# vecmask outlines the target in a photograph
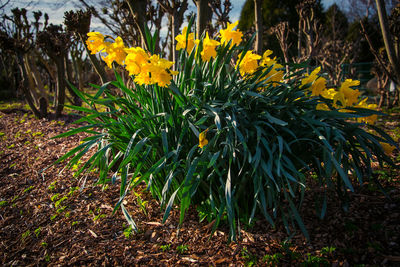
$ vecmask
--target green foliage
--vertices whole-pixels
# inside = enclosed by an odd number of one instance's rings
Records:
[[[264,262],[268,264],[273,266],[278,265],[280,261],[283,257],[284,256],[280,253],[276,253],[272,255],[264,255],[263,260],[262,258],[263,262]]]
[[[50,262],[51,258],[47,253],[44,257],[44,258],[46,262]]]
[[[184,254],[187,250],[188,252],[188,246],[186,245],[178,245],[176,249],[179,255],[180,254]]]
[[[18,200],[19,196],[17,195],[15,195],[11,201],[13,203]]]
[[[34,230],[35,236],[38,238],[41,232],[41,227],[38,227],[38,228]]]
[[[307,253],[307,257],[303,263],[302,262],[302,266],[330,266],[329,261],[325,258],[317,256],[314,256],[309,253]]]
[[[132,190],[134,194],[136,197],[136,202],[137,204],[145,215],[147,216],[147,213],[146,206],[148,202],[149,201],[143,201],[139,193],[137,193],[133,190]]]
[[[245,266],[251,267],[252,266],[256,265],[258,260],[256,256],[257,255],[254,255],[248,251],[247,247],[243,247],[241,252],[241,256],[245,261]]]
[[[48,187],[49,192],[50,191],[55,189],[55,184],[56,186],[57,181],[53,181]],[[53,199],[52,201],[54,201]]]
[[[333,253],[336,249],[337,248],[333,247],[327,246],[328,247],[323,247],[321,250],[321,254],[326,255],[332,255]]]
[[[67,196],[63,196],[63,197],[55,202],[55,208],[58,208],[61,204],[62,202],[68,199],[68,197]]]
[[[24,193],[28,192],[34,188],[34,186],[29,186],[28,188],[24,189],[23,193]]]
[[[21,241],[24,242],[25,242],[28,237],[29,237],[31,233],[30,230],[25,231],[27,232],[22,233],[21,237]]]
[[[258,69],[254,74],[243,78],[231,62],[241,52],[245,53],[252,45],[251,40],[243,46],[230,48],[222,46],[217,48],[217,56],[209,62],[203,62],[195,49],[189,54],[181,50],[177,67],[179,74],[167,88],[135,84],[132,89],[126,87],[121,77],[115,71],[116,81],[98,86],[96,95],[85,94],[72,87],[89,108],[69,106],[74,109],[88,114],[76,121],[84,125],[57,136],[64,137],[83,132],[90,133],[83,142],[60,158],[57,163],[71,157],[68,167],[76,167],[76,176],[97,168],[99,176],[98,183],[103,185],[110,182],[120,184],[120,197],[113,211],[121,209],[131,228],[136,231],[136,225],[123,203],[125,196],[143,181],[152,195],[160,201],[164,213],[163,222],[167,220],[171,210],[175,205],[179,205],[181,224],[190,205],[200,205],[203,218],[215,219],[213,232],[221,222],[226,222],[230,230],[230,239],[234,241],[241,221],[251,224],[256,215],[261,215],[274,227],[276,218],[280,217],[288,233],[292,233],[296,224],[307,238],[308,234],[298,209],[301,205],[307,188],[306,173],[315,172],[321,187],[338,192],[338,197],[345,202],[354,182],[361,183],[372,175],[371,162],[376,160],[381,164],[392,161],[384,152],[379,142],[384,142],[395,145],[394,141],[379,128],[359,123],[354,119],[380,113],[372,110],[357,108],[349,108],[347,113],[334,109],[332,101],[319,97],[310,97],[307,89],[300,82],[305,66],[301,65],[291,66],[291,72],[286,74],[284,82],[274,85],[266,79],[272,68]],[[207,131],[208,145],[199,148],[199,135]],[[79,164],[83,156],[92,149],[97,150],[85,163]],[[329,111],[315,109],[321,101],[331,107]],[[320,216],[324,216],[327,205],[325,196],[322,204]],[[108,88],[111,85],[119,89],[119,95],[111,94]],[[365,127],[372,129],[375,133],[366,132]]]
[[[69,196],[73,195],[75,191],[79,189],[79,187],[70,187],[70,191],[68,192],[68,196]]]
[[[295,260],[299,258],[301,256],[299,252],[293,251],[291,248],[292,244],[288,241],[285,241],[281,243],[281,249],[285,252],[285,256],[291,260]]]
[[[67,207],[68,206],[63,206],[59,208],[55,211],[58,213],[62,213]]]
[[[127,240],[128,239],[129,239],[131,235],[133,230],[131,226],[128,226],[128,227],[124,229],[123,234]]]
[[[167,244],[165,245],[161,245],[160,248],[163,252],[169,251],[170,249],[171,244]]]
[[[95,221],[99,220],[103,218],[106,218],[108,216],[104,214],[97,214],[99,215],[95,215],[93,219],[93,221]]]
[[[53,202],[57,200],[59,196],[59,193],[58,193],[54,194],[54,195],[50,197],[51,201]]]

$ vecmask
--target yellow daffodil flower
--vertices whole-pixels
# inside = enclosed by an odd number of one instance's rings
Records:
[[[140,85],[150,85],[152,84],[151,79],[150,72],[144,72],[144,71],[139,74],[140,75],[135,76],[134,81],[135,82]]]
[[[316,109],[319,110],[323,110],[328,111],[330,110],[328,106],[324,103],[319,103],[318,105],[317,103]]]
[[[201,56],[203,61],[208,61],[212,58],[211,57],[215,58],[217,54],[216,49],[217,46],[221,43],[217,41],[209,38],[208,32],[207,31],[206,36],[203,41],[203,49],[201,53]],[[199,44],[200,41],[199,40],[195,40],[196,44]]]
[[[342,103],[343,106],[352,106],[358,102],[358,98],[361,94],[359,91],[359,90],[349,88],[353,86],[357,86],[361,83],[359,81],[350,79],[346,79],[342,84],[339,90],[339,92],[343,94],[345,103]]]
[[[129,75],[136,75],[134,81],[140,85],[151,85],[156,84],[161,87],[164,87],[169,85],[172,79],[172,75],[176,75],[180,72],[170,70],[174,63],[165,59],[159,57],[159,55],[155,55],[149,56],[143,49],[139,47],[133,48],[126,48],[124,49],[127,54],[125,61],[126,69],[129,73]]]
[[[127,55],[125,59],[126,70],[129,72],[129,75],[138,75],[141,71],[141,67],[146,64],[148,63],[149,57],[145,51],[141,48],[140,47],[136,47],[134,48],[126,48],[125,51]]]
[[[242,55],[242,53],[238,55],[238,60],[236,64],[236,67],[238,67],[241,75],[243,76],[246,74],[250,74],[254,73],[259,66],[258,64],[258,60],[261,59],[261,56],[253,53],[252,51],[247,51],[242,60],[240,62],[240,59]]]
[[[377,105],[375,104],[368,104],[367,102],[368,98],[364,98],[363,100],[358,103],[358,104],[354,106],[357,107],[368,109],[375,110],[377,109]],[[371,115],[366,117],[357,118],[357,121],[362,122],[364,122],[370,124],[374,124],[376,121],[378,117],[376,114]]]
[[[336,95],[337,91],[335,89],[331,88],[330,89],[326,89],[321,92],[321,96],[327,99],[329,99],[333,100],[335,95]]]
[[[311,90],[311,96],[317,96],[321,95],[321,94],[326,88],[326,79],[322,77],[320,77],[315,81],[314,82],[309,89]]]
[[[104,37],[101,33],[97,32],[90,32],[87,34],[88,38],[86,41],[87,47],[91,52],[91,54],[95,54],[105,49],[106,45],[106,44],[104,41]]]
[[[107,54],[109,54],[105,57],[103,57],[103,59],[106,63],[109,68],[112,68],[112,64],[114,61],[121,65],[122,65],[125,59],[127,54],[125,51],[125,47],[122,38],[118,36],[115,40],[115,42],[110,44],[111,45],[107,45],[105,49]]]
[[[198,147],[203,148],[204,146],[208,144],[208,140],[206,139],[206,135],[208,131],[208,127],[207,129],[199,134],[199,143]]]
[[[172,74],[177,74],[177,72],[172,72],[168,70],[173,66],[174,63],[165,59],[161,58],[157,55],[152,55],[150,58],[150,64],[152,65],[151,76],[151,80],[153,84],[157,84],[162,87],[169,85],[172,79]]]
[[[312,71],[311,74],[306,73],[305,76],[306,77],[301,80],[301,85],[303,86],[307,84],[312,83],[318,78],[317,74],[320,72],[321,68],[322,67],[318,67]]]
[[[185,50],[189,53],[191,52],[193,48],[195,43],[194,40],[194,33],[191,33],[187,34],[187,27],[184,27],[182,34],[179,35],[175,37],[176,42],[177,40],[176,50],[187,49]],[[187,44],[187,48],[186,46]]]
[[[239,21],[234,22],[236,23],[228,23],[228,24],[226,29],[222,29],[219,31],[221,40],[221,44],[223,44],[225,45],[229,43],[229,41],[233,41],[231,43],[231,47],[234,45],[238,45],[241,43],[243,35],[237,28],[237,30],[233,30],[238,24]]]
[[[270,50],[268,50],[264,52],[260,65],[264,67],[265,68],[269,68],[273,66],[269,73],[264,77],[264,79],[268,79],[268,82],[271,82],[274,87],[280,84],[278,83],[281,82],[284,74],[283,70],[279,70],[277,69],[281,69],[284,67],[282,65],[277,63],[276,58],[276,57],[273,59],[269,57],[273,52]]]
[[[379,142],[382,147],[384,151],[387,155],[392,155],[393,151],[395,148],[396,147],[387,143],[381,142]]]
[[[312,71],[311,74],[305,74],[305,79],[304,77],[301,81],[301,85],[304,86],[311,83],[311,86],[307,89],[311,91],[311,96],[317,96],[322,95],[322,94],[326,89],[326,79],[317,75],[320,71],[321,69],[322,68],[318,67]]]

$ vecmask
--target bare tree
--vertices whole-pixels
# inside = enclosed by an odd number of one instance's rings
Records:
[[[306,61],[313,57],[318,53],[317,48],[320,42],[320,34],[322,27],[317,20],[315,15],[316,5],[316,0],[305,0],[297,5],[298,16],[299,14],[298,42],[297,46],[298,52],[297,58],[292,59],[296,62]]]
[[[141,36],[132,16],[129,8],[127,2],[124,0],[114,0],[110,1],[98,0],[78,0],[81,4],[79,7],[84,10],[90,10],[92,17],[93,17],[101,21],[102,25],[104,25],[110,33],[115,36],[120,36],[127,42],[133,45],[141,45]]]
[[[364,17],[371,17],[376,15],[377,13],[377,9],[375,4],[374,6],[374,0],[342,0],[337,2],[337,3],[346,14],[350,21],[355,20],[359,20]],[[399,0],[386,0],[383,2],[385,2],[387,10],[390,10],[395,7],[398,1]]]
[[[354,60],[354,48],[356,44],[345,40],[348,25],[347,20],[343,13],[340,11],[338,6],[334,4],[328,9],[327,14],[330,15],[326,17],[325,35],[321,36],[321,41],[319,45],[318,52],[314,58],[320,63],[324,70],[328,73],[329,79],[334,85],[338,85],[342,77],[343,71],[342,65],[345,63],[352,63]]]
[[[179,29],[183,22],[184,18],[184,14],[188,7],[188,3],[187,0],[182,1],[172,0],[158,0],[158,2],[165,12],[169,14],[170,16],[170,24],[171,29],[170,30],[171,34],[170,39],[171,37],[171,48],[172,60],[173,62],[177,62],[177,54],[175,42],[175,37],[178,35]]]
[[[35,16],[35,21],[30,23],[27,16],[27,10],[16,8],[12,10],[12,16],[4,16],[6,21],[2,28],[0,35],[0,46],[3,51],[7,51],[11,56],[15,55],[22,78],[19,87],[24,94],[26,100],[31,109],[37,117],[41,118],[47,116],[47,98],[44,93],[43,85],[40,74],[36,66],[36,56],[41,54],[32,51],[36,49],[35,47],[34,32],[38,30],[39,20],[42,14],[36,13]],[[43,28],[47,26],[48,17],[45,16],[45,21],[43,24]]]
[[[4,1],[0,1],[0,9],[2,12],[3,15],[4,13],[4,8],[9,4],[10,0],[5,0],[7,1],[2,2]]]
[[[255,45],[255,50],[257,54],[261,54],[263,50],[263,44],[262,39],[263,33],[262,10],[261,4],[263,2],[260,0],[254,0],[255,21],[256,36]]]
[[[216,16],[216,24],[220,26],[221,28],[225,28],[227,27],[227,23],[230,22],[229,15],[230,11],[232,10],[232,6],[230,0],[224,0],[222,5],[221,0],[211,0],[209,4],[210,7],[212,11]]]
[[[398,85],[400,82],[400,63],[399,50],[394,48],[399,46],[397,42],[397,44],[394,43],[399,39],[394,38],[390,32],[389,27],[389,19],[386,12],[385,2],[382,0],[375,0],[381,29],[382,34],[385,46],[386,53],[390,63],[392,71],[391,79],[395,81]]]
[[[91,19],[91,11],[89,10],[84,11],[80,10],[76,11],[69,11],[65,12],[64,17],[64,23],[68,31],[74,34],[81,42],[84,46],[91,62],[103,85],[108,80],[103,64],[97,59],[95,55],[91,54],[86,45],[87,33],[89,32]]]
[[[385,6],[382,2],[377,0],[376,2],[381,30],[385,45],[384,54],[375,47],[366,31],[364,23],[360,21],[362,32],[369,45],[370,51],[374,54],[376,65],[376,69],[380,71],[381,76],[386,76],[398,85],[400,84],[400,61],[399,63],[400,55],[400,27],[397,25],[400,21],[400,4],[392,10],[392,13],[390,17],[387,16]],[[395,89],[395,97],[393,103],[390,103],[389,106],[399,104],[399,91]],[[381,99],[385,96],[381,91]]]
[[[283,54],[285,62],[287,64],[289,63],[289,49],[291,45],[292,44],[288,41],[289,33],[290,33],[289,24],[287,21],[284,21],[275,26],[272,30],[273,30],[279,42],[281,50]],[[286,66],[286,72],[289,72],[289,65],[287,65]]]
[[[56,117],[60,116],[63,109],[66,95],[65,91],[66,87],[66,75],[65,62],[71,41],[71,37],[68,32],[64,32],[61,26],[49,25],[47,28],[37,34],[37,43],[56,64],[57,72],[57,87],[56,91],[54,104],[56,109]]]

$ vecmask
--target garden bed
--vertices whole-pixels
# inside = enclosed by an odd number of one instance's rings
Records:
[[[311,186],[307,189],[304,206],[301,212],[311,239],[308,243],[300,232],[295,233],[290,240],[285,242],[287,235],[282,223],[278,221],[276,230],[263,220],[256,220],[254,227],[250,229],[242,229],[240,241],[227,244],[229,229],[220,228],[210,237],[212,224],[205,221],[200,223],[195,208],[191,208],[182,226],[178,228],[179,212],[174,210],[165,224],[161,224],[163,211],[143,186],[125,198],[126,206],[140,229],[139,234],[130,231],[120,209],[112,216],[112,211],[118,199],[119,184],[104,187],[93,185],[97,174],[73,178],[74,167],[70,170],[64,168],[66,163],[48,167],[56,160],[80,142],[84,134],[61,139],[50,139],[74,126],[71,118],[67,116],[58,121],[37,120],[30,113],[21,108],[0,112],[0,252],[1,265],[101,265],[218,265],[263,265],[267,264],[290,265],[313,263],[343,265],[353,265],[357,264],[394,266],[400,264],[400,186],[399,171],[394,169],[376,170],[390,200],[374,186],[366,184],[355,189],[348,212],[344,212],[340,204],[332,200],[328,202],[327,214],[323,220],[317,219],[314,196],[320,193],[320,188]],[[386,125],[391,130],[399,129],[396,115]]]

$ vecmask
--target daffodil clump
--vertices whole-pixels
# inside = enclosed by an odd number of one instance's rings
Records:
[[[351,88],[353,87],[359,86],[360,82],[356,80],[346,79],[341,85],[337,91],[333,88],[327,88],[326,86],[327,80],[323,77],[317,75],[322,69],[318,67],[311,72],[311,74],[306,74],[304,78],[301,81],[301,86],[308,89],[311,93],[311,97],[316,97],[320,96],[325,99],[333,100],[332,106],[334,109],[338,109],[341,112],[354,112],[351,110],[345,108],[355,107],[373,110],[377,110],[377,104],[367,104],[368,97],[360,98],[361,92],[357,89]],[[370,124],[374,124],[377,119],[377,113],[372,115],[356,119],[360,122],[365,122]],[[315,107],[319,110],[328,110],[332,109],[322,101]]]
[[[317,211],[321,219],[326,212],[328,192],[338,192],[338,200],[347,201],[355,183],[372,182],[372,162],[393,164],[390,154],[397,145],[390,137],[373,124],[380,114],[374,104],[369,104],[357,88],[359,81],[346,80],[337,88],[328,88],[329,83],[318,67],[310,72],[298,65],[280,64],[270,49],[259,55],[250,49],[251,41],[245,42],[236,22],[219,31],[214,37],[205,32],[201,37],[191,32],[193,19],[175,39],[179,55],[176,62],[169,61],[154,52],[154,40],[159,39],[146,30],[148,50],[138,47],[126,47],[120,37],[114,39],[97,32],[88,33],[87,47],[93,54],[100,53],[108,67],[122,66],[134,81],[129,87],[116,71],[112,86],[120,90],[120,94],[110,94],[108,84],[96,87],[99,91],[93,96],[83,95],[79,90],[73,89],[92,109],[73,107],[88,114],[77,121],[87,123],[60,136],[67,136],[83,131],[90,135],[80,144],[57,161],[71,157],[70,166],[76,164],[87,151],[97,150],[85,164],[80,165],[76,175],[98,169],[100,183],[116,182],[120,184],[120,195],[114,211],[120,208],[132,228],[138,229],[125,204],[124,197],[140,183],[144,183],[165,211],[162,222],[166,222],[171,210],[179,205],[181,224],[190,206],[199,209],[202,220],[214,221],[214,230],[222,223],[230,228],[229,238],[233,241],[243,225],[252,225],[254,219],[266,219],[274,228],[279,216],[290,234],[298,227],[307,238],[308,234],[299,211],[304,195],[308,193],[309,173],[315,173],[322,191],[318,195],[324,199]]]
[[[151,55],[140,47],[127,48],[124,44],[122,38],[118,36],[113,42],[107,42],[101,33],[95,32],[88,33],[88,38],[86,42],[88,49],[94,54],[103,52],[108,55],[102,57],[109,68],[112,68],[112,63],[114,62],[125,67],[129,74],[135,76],[134,81],[141,85],[152,85],[156,84],[161,87],[164,87],[169,85],[172,79],[172,75],[177,75],[178,72],[170,70],[174,63],[165,59],[161,58],[157,55]]]

